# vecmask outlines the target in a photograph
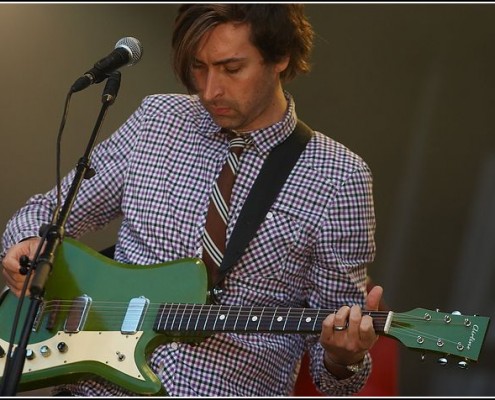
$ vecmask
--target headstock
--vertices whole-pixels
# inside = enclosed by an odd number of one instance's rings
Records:
[[[447,356],[453,356],[459,358],[458,366],[466,369],[468,361],[477,361],[491,320],[487,317],[472,315],[463,315],[457,312],[446,313],[417,308],[405,313],[392,313],[390,322],[384,333],[397,339],[409,348],[416,349],[424,353],[431,352],[443,354],[439,360],[439,364],[447,364]]]

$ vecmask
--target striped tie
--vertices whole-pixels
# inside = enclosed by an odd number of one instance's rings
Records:
[[[240,155],[246,145],[245,140],[241,137],[234,137],[230,141],[228,158],[220,173],[218,179],[214,185],[210,201],[203,238],[203,248],[204,246],[203,260],[208,269],[209,283],[211,289],[215,283],[218,276],[218,269],[221,263],[226,247],[226,232],[229,216],[230,197],[235,179],[238,169]]]

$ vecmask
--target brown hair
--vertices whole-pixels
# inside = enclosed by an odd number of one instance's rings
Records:
[[[228,22],[243,23],[249,24],[251,28],[251,42],[260,52],[265,62],[270,63],[276,63],[289,56],[290,60],[287,68],[281,74],[281,79],[285,82],[292,80],[297,74],[309,72],[310,68],[309,58],[313,47],[314,30],[304,14],[303,4],[203,4],[183,4],[179,9],[175,21],[172,39],[172,61],[175,74],[190,92],[195,91],[190,69],[197,46],[202,36],[208,31],[219,24]]]

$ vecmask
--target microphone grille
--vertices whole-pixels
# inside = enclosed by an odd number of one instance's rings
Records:
[[[124,48],[128,51],[130,56],[128,64],[126,64],[130,66],[135,64],[141,59],[143,52],[143,48],[139,40],[133,37],[125,37],[116,42],[115,48]]]

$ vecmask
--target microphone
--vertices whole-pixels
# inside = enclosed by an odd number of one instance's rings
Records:
[[[113,51],[107,56],[96,62],[93,67],[82,76],[75,81],[71,88],[72,93],[77,92],[86,88],[92,84],[101,82],[108,77],[109,74],[123,66],[136,64],[142,58],[143,49],[141,43],[135,37],[124,37],[117,42]]]

